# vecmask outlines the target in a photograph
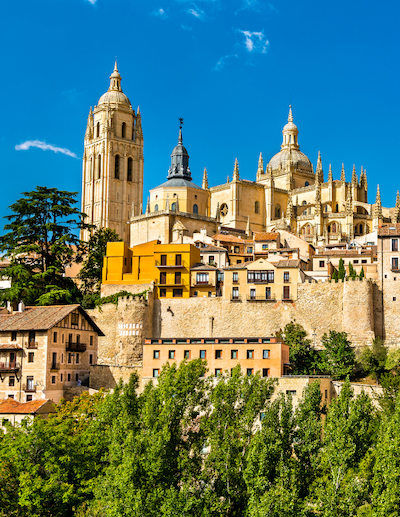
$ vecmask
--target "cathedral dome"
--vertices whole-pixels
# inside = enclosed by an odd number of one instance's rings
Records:
[[[130,107],[131,104],[128,98],[123,92],[121,86],[121,77],[118,71],[117,66],[117,62],[115,62],[114,69],[110,77],[110,86],[107,92],[102,95],[98,101],[98,105],[112,103],[116,103],[123,104]]]
[[[273,156],[268,165],[274,170],[279,169],[282,164],[283,169],[289,161],[290,157],[292,161],[295,168],[308,171],[313,173],[312,165],[310,161],[306,155],[299,150],[295,149],[283,149]]]

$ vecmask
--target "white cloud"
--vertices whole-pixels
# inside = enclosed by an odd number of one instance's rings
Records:
[[[194,4],[194,8],[190,8],[186,11],[188,15],[189,14],[190,14],[199,19],[202,19],[204,16],[204,12],[195,5]]]
[[[233,55],[229,55],[221,56],[221,57],[218,61],[214,67],[214,70],[218,71],[222,69],[225,65],[227,60],[231,58],[238,58],[238,55],[236,54],[231,54]]]
[[[266,53],[269,46],[269,42],[264,35],[264,31],[255,32],[239,30],[245,37],[245,42],[244,42],[247,52],[253,52]]]
[[[93,6],[95,4],[97,0],[88,0]]]
[[[181,25],[181,28],[186,31],[191,31],[192,29],[192,27],[185,25]]]
[[[157,16],[161,18],[167,18],[167,15],[164,9],[162,8],[160,8],[155,10],[151,13],[155,16]]]
[[[19,151],[22,150],[28,150],[32,147],[41,149],[45,151],[49,150],[58,153],[64,154],[74,158],[78,158],[78,156],[74,153],[68,149],[55,146],[47,143],[43,141],[35,140],[29,140],[15,146],[15,150]]]

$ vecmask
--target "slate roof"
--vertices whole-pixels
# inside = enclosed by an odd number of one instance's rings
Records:
[[[72,305],[38,306],[27,306],[23,312],[15,312],[7,314],[0,314],[0,331],[46,330],[50,329],[72,312],[77,309],[93,327],[101,337],[105,335],[85,311],[77,304]]]
[[[50,401],[47,399],[38,400],[22,403],[10,398],[0,402],[0,414],[8,414],[12,413],[19,414],[33,414],[44,405]]]

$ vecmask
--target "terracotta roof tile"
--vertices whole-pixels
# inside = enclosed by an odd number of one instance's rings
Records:
[[[298,268],[300,264],[300,260],[279,260],[275,265],[276,267],[283,268]]]
[[[242,262],[244,263],[237,264],[223,268],[225,270],[246,269],[245,268],[254,262],[252,261],[248,261],[246,262]]]
[[[207,264],[195,264],[194,266],[189,269],[194,270],[210,270],[214,271],[219,269],[218,268],[214,266]]]
[[[207,252],[223,252],[227,253],[227,252],[226,248],[219,246],[211,245],[207,245],[209,246],[200,249],[200,253]]]
[[[243,244],[252,243],[254,242],[252,240],[248,240],[242,239],[233,235],[217,234],[212,237],[213,241],[227,242],[231,242]]]
[[[22,350],[22,346],[21,348],[18,344],[10,343],[6,343],[4,344],[0,344],[0,350]]]
[[[399,236],[400,234],[400,223],[395,223],[387,225],[386,225],[380,228],[378,228],[378,236]]]
[[[257,241],[276,241],[279,236],[279,233],[275,232],[256,232],[258,233],[254,233],[254,240]]]
[[[38,400],[22,403],[17,401],[13,399],[7,399],[0,402],[0,414],[6,414],[10,413],[21,414],[30,414],[34,413],[50,400],[46,399],[42,400]]]

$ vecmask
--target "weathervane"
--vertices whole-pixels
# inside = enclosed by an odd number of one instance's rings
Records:
[[[181,130],[184,123],[184,119],[180,117],[178,119],[180,123],[180,128]]]

